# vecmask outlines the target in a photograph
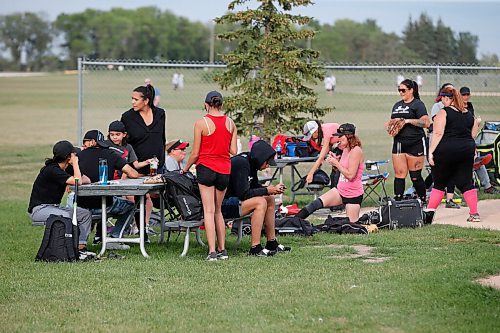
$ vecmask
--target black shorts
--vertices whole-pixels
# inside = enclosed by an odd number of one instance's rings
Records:
[[[342,203],[345,204],[361,204],[363,199],[363,195],[362,195],[355,197],[350,198],[344,197],[341,194]]]
[[[417,157],[421,156],[425,156],[427,151],[426,146],[425,137],[419,138],[421,139],[411,141],[403,140],[394,140],[392,150],[392,154],[401,154],[403,153]]]
[[[226,190],[229,184],[229,180],[230,174],[221,174],[210,169],[205,166],[198,164],[196,167],[197,176],[197,180],[199,184],[210,187],[214,186],[217,190],[222,191]]]
[[[228,197],[230,198],[225,198],[222,203],[221,209],[223,217],[227,219],[230,218],[236,218],[241,217],[242,213],[241,212],[241,202],[238,197]]]

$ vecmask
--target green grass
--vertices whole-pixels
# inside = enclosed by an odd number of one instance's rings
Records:
[[[386,231],[366,236],[321,234],[308,238],[282,237],[281,242],[292,245],[294,251],[271,258],[253,258],[245,256],[250,241],[246,236],[240,249],[234,248],[235,236],[228,236],[229,261],[210,263],[203,261],[206,250],[192,243],[188,258],[179,258],[182,246],[180,241],[164,245],[152,244],[147,247],[151,259],[143,259],[137,247],[119,252],[127,256],[121,260],[104,258],[101,262],[50,264],[33,262],[44,229],[31,227],[24,210],[24,202],[3,200],[1,204],[0,233],[3,239],[0,243],[0,265],[2,280],[0,291],[0,319],[3,331],[124,331],[212,331],[216,332],[239,331],[262,332],[280,331],[357,332],[491,332],[497,330],[500,310],[500,292],[472,282],[477,278],[496,273],[500,270],[500,233],[492,231],[464,229],[448,226],[431,226],[417,230]],[[352,252],[352,245],[364,244],[374,247],[373,256],[389,257],[384,263],[365,263],[364,257],[353,259],[335,258]],[[329,244],[346,245],[343,249],[328,248]]]
[[[31,78],[0,78],[0,212],[0,332],[146,331],[157,332],[169,331],[218,332],[236,331],[255,332],[285,331],[290,332],[497,332],[500,319],[500,292],[473,282],[477,278],[500,273],[500,233],[496,231],[465,229],[449,226],[436,225],[417,230],[400,230],[362,236],[321,234],[308,238],[282,237],[280,241],[294,248],[291,253],[265,259],[246,257],[250,239],[246,236],[240,248],[235,249],[235,236],[228,235],[229,262],[205,263],[206,250],[192,242],[188,258],[178,258],[183,249],[181,240],[159,245],[154,242],[147,247],[151,259],[144,259],[135,245],[128,251],[119,251],[127,257],[122,260],[104,258],[101,262],[50,264],[33,262],[43,234],[43,228],[31,227],[26,211],[31,186],[45,158],[51,156],[51,146],[56,140],[76,137],[76,76],[51,75]],[[353,119],[362,131],[367,159],[389,158],[390,139],[379,130],[393,100],[389,95],[387,100],[374,99],[369,109],[352,106],[359,95],[339,94],[330,97],[322,95],[320,101],[337,105],[337,110],[324,120],[342,122]],[[169,107],[169,137],[190,137],[194,120],[202,114],[198,109],[184,111],[179,99],[172,99],[173,107]],[[358,243],[375,247],[371,256],[389,257],[384,263],[365,263],[362,258],[342,259],[333,257],[351,254]],[[126,92],[116,107],[107,117],[115,120],[129,104]],[[185,98],[194,98],[206,91],[206,86],[200,85],[200,91],[184,91]],[[500,112],[492,107],[488,117],[498,120]],[[310,196],[297,198],[300,207],[311,200]],[[108,123],[101,118],[99,128],[106,129]],[[167,104],[170,92],[161,90]],[[340,248],[327,247],[333,244],[347,246]],[[303,174],[310,165],[300,166]],[[392,184],[389,180],[387,188],[392,193]],[[110,87],[96,85],[98,90]]]

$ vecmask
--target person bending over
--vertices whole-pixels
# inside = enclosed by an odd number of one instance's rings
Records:
[[[86,184],[90,183],[90,179],[81,173],[79,166],[79,160],[74,147],[69,141],[59,141],[53,147],[53,157],[46,160],[44,168],[42,167],[32,187],[28,209],[28,213],[33,221],[46,221],[51,214],[72,218],[73,211],[73,207],[61,207],[60,204],[66,189],[67,185],[75,185],[75,179],[80,179],[79,184]],[[87,251],[86,245],[89,233],[90,235],[92,224],[92,216],[89,210],[83,208],[77,207],[76,212],[77,221],[80,233],[79,238],[79,251],[80,259],[84,259],[89,256],[95,256],[95,253]],[[69,173],[71,168],[73,175]]]

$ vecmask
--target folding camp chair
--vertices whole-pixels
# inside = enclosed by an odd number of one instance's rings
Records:
[[[364,188],[364,201],[368,198],[374,202],[374,203],[379,204],[384,198],[388,197],[385,186],[385,183],[389,176],[389,172],[381,172],[380,165],[389,163],[386,161],[371,161],[369,160],[365,162],[366,167],[365,172],[362,177],[362,181]]]

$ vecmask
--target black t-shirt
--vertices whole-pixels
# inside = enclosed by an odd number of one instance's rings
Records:
[[[419,119],[423,116],[427,115],[427,111],[425,105],[421,100],[414,98],[410,103],[406,103],[402,100],[397,102],[392,108],[391,119],[397,118],[412,119]],[[420,139],[426,135],[423,128],[415,126],[407,123],[395,137],[396,140],[401,141],[415,141]]]
[[[155,155],[159,160],[159,165],[164,165],[165,161],[165,144],[166,142],[165,127],[166,118],[164,109],[159,108],[153,108],[153,121],[149,126],[145,124],[144,120],[138,112],[131,109],[122,114],[121,120],[126,127],[128,135],[127,140],[132,146],[136,154],[139,161],[143,161],[154,157]],[[149,165],[138,170],[139,173],[144,174],[149,174]]]
[[[69,173],[61,169],[57,162],[48,162],[40,171],[33,185],[28,208],[28,212],[32,213],[33,208],[42,204],[60,204],[66,188],[66,182],[71,176]]]
[[[94,147],[83,150],[78,153],[80,170],[82,174],[90,178],[91,182],[99,182],[99,159],[106,159],[108,167],[108,180],[113,179],[114,170],[122,170],[127,163],[125,159],[121,157],[117,151],[104,148]],[[101,196],[82,196],[78,198],[78,206],[85,208],[101,208]],[[112,197],[107,197],[107,203],[109,206],[112,202]]]

